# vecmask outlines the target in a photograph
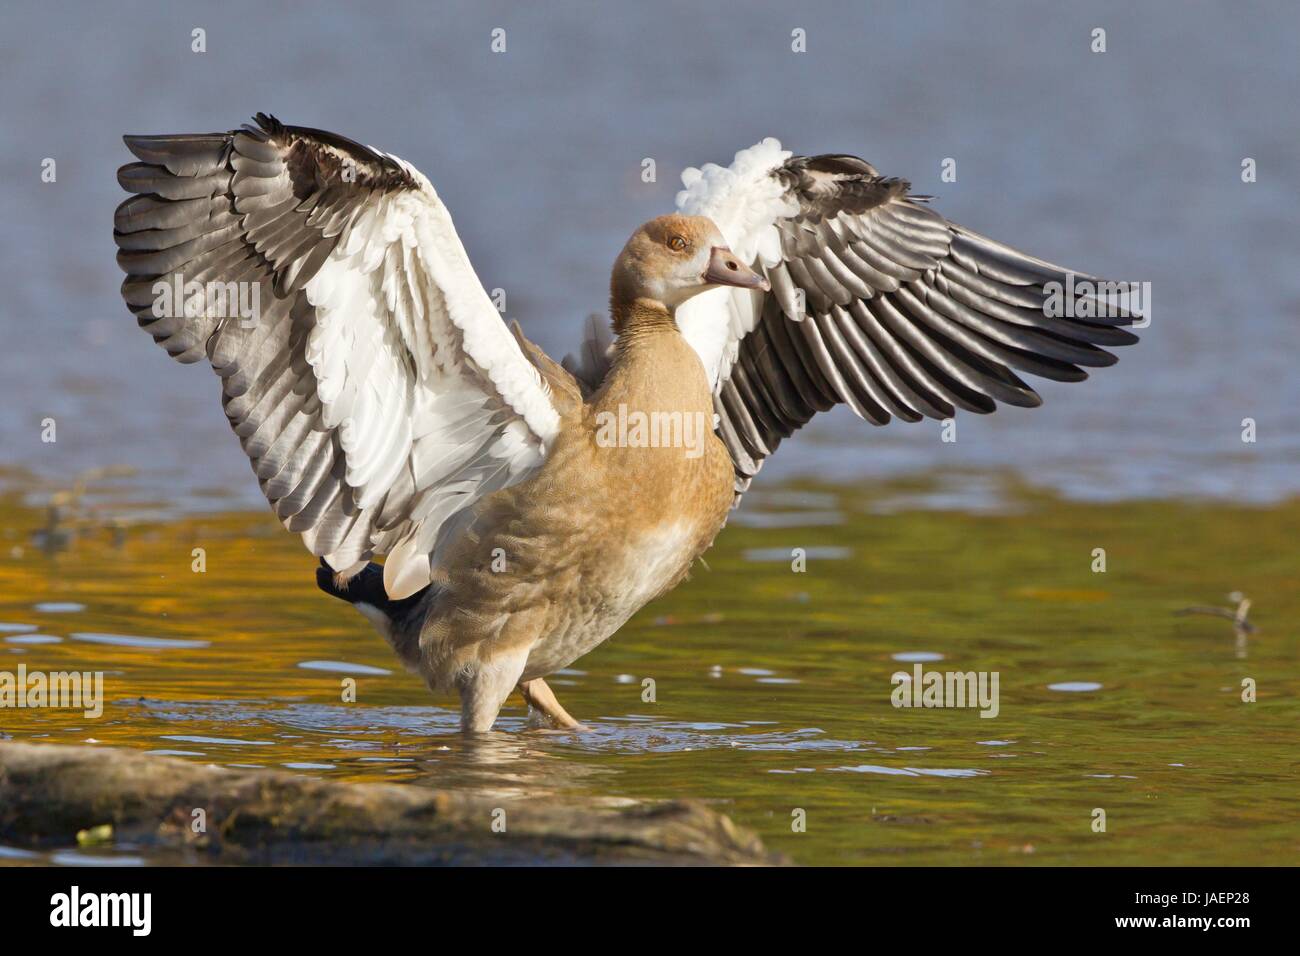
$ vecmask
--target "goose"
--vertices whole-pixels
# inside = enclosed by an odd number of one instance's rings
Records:
[[[504,320],[477,278],[446,208],[428,179],[407,161],[333,133],[288,125],[260,112],[251,123],[225,133],[124,136],[136,161],[120,168],[118,182],[129,194],[113,219],[124,299],[143,329],[180,363],[208,361],[219,378],[224,411],[276,516],[319,560],[318,587],[356,607],[433,692],[459,694],[462,730],[490,731],[507,697],[518,688],[535,724],[580,728],[544,681],[612,636],[638,609],[678,585],[718,534],[768,456],[815,415],[842,404],[873,425],[1041,404],[1017,372],[1070,383],[1116,360],[1106,348],[1132,344],[1134,315],[1105,307],[1089,277],[1027,255],[942,218],[909,184],[852,155],[796,156],[770,138],[737,153],[733,163],[685,170],[676,211],[641,225],[618,254],[610,281],[609,322],[588,320],[579,349],[558,364]]]

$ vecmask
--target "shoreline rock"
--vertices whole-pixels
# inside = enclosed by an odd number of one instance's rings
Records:
[[[115,841],[139,848],[147,858],[150,849],[192,848],[212,863],[412,865],[778,865],[790,862],[765,849],[758,837],[696,800],[609,807],[596,800],[548,797],[532,800],[503,800],[401,784],[335,782],[277,771],[231,769],[115,748],[5,742],[0,743],[0,840],[29,849],[74,845],[79,831],[111,823]]]

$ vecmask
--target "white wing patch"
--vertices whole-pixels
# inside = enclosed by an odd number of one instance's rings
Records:
[[[771,173],[792,156],[775,138],[768,138],[749,148],[738,151],[730,168],[708,163],[701,168],[688,167],[681,175],[685,188],[677,194],[676,205],[682,214],[706,216],[713,220],[734,252],[746,263],[773,266],[781,260],[780,236],[775,226],[776,220],[797,214],[797,205],[785,197],[785,188]],[[682,304],[675,316],[685,339],[696,349],[715,389],[725,378],[737,356],[740,341],[753,329],[761,313],[764,292],[722,288],[707,291]]]
[[[427,584],[440,546],[461,526],[449,520],[482,496],[520,479],[539,464],[559,429],[559,418],[537,371],[523,356],[476,277],[445,210],[426,180],[422,191],[384,195],[360,214],[304,291],[317,316],[304,353],[315,374],[324,427],[337,428],[346,466],[342,478],[354,491],[358,509],[379,507],[394,488],[407,488],[410,498],[381,532],[388,532],[385,586],[391,598],[402,598]]]
[[[771,174],[793,155],[774,138],[767,138],[752,147],[738,151],[730,167],[707,164],[700,168],[689,167],[680,175],[685,188],[676,195],[676,205],[682,214],[704,216],[713,220],[733,251],[746,262],[772,266],[781,261],[780,235],[775,227],[776,220],[798,213],[797,204],[786,198],[784,186]],[[715,390],[726,377],[738,353],[739,342],[754,327],[761,312],[764,293],[722,288],[705,291],[682,304],[674,314],[682,334],[697,352]],[[588,322],[579,353],[565,358],[565,367],[590,386],[600,382],[612,361],[612,339],[606,321]]]

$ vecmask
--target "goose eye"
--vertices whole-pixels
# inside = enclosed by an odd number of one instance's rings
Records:
[[[669,241],[669,247],[673,250],[679,252],[685,251],[688,245],[687,241],[682,236],[673,236]]]

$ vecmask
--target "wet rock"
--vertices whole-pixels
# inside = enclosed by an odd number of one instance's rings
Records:
[[[692,801],[610,807],[595,800],[553,797],[507,800],[405,785],[332,782],[280,772],[229,769],[125,750],[6,742],[0,745],[0,841],[30,847],[74,845],[78,831],[110,824],[116,841],[144,849],[190,847],[221,863],[432,864],[639,864],[764,865],[787,862],[725,816]]]

